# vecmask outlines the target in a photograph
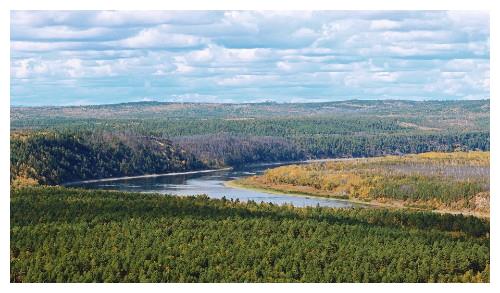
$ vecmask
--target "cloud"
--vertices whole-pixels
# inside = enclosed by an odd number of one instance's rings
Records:
[[[22,51],[37,52],[48,51],[69,50],[80,49],[86,45],[76,42],[44,42],[22,41],[11,41],[11,50],[15,53]]]
[[[204,101],[241,102],[273,100],[280,101],[322,101],[351,98],[452,99],[469,99],[489,96],[490,75],[489,14],[480,12],[430,11],[116,11],[12,11],[11,16],[11,104],[70,104],[82,101],[89,103],[107,103],[139,100],[144,98],[174,101]]]
[[[90,41],[115,39],[123,37],[123,35],[108,28],[97,27],[93,28],[77,28],[66,26],[31,27],[21,27],[13,26],[11,28],[12,40],[45,40],[52,41],[50,40],[63,41],[81,41],[85,40]]]
[[[11,25],[38,27],[47,26],[68,25],[74,27],[119,27],[117,28],[147,25],[155,25],[171,23],[185,25],[193,25],[208,24],[217,20],[223,12],[209,11],[11,11]]]
[[[271,81],[275,80],[275,76],[270,76],[250,75],[238,75],[231,77],[222,79],[217,82],[218,85],[227,86],[246,86],[253,85],[258,86],[262,85],[262,83]]]
[[[374,73],[373,73],[372,77],[374,81],[393,82],[397,80],[399,76],[399,74],[395,72],[376,72]]]
[[[373,30],[386,30],[395,29],[401,27],[401,24],[398,22],[390,20],[384,19],[380,19],[382,20],[375,20],[371,21],[370,28]]]
[[[29,58],[31,59],[25,59],[15,62],[11,67],[11,74],[16,78],[20,78],[22,79],[30,77],[33,74],[43,74],[47,73],[48,69],[48,67],[46,64],[38,62],[37,60],[33,59]]]
[[[126,48],[156,48],[160,49],[183,48],[197,48],[202,46],[208,41],[204,38],[190,35],[170,33],[161,26],[141,30],[137,35],[118,41],[114,44],[118,46]]]

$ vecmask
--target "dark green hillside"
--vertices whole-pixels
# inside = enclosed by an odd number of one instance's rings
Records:
[[[444,132],[442,133],[417,133],[395,134],[357,135],[332,135],[300,136],[294,139],[297,145],[312,157],[316,158],[329,157],[369,157],[387,155],[413,154],[418,153],[434,151],[443,151],[447,152],[459,150],[473,150],[490,151],[490,136],[489,132]]]
[[[343,209],[278,207],[270,204],[240,203],[224,200],[211,200],[204,196],[194,197],[176,197],[130,193],[78,190],[55,187],[39,187],[13,190],[11,196],[10,282],[445,282],[489,282],[489,221],[460,215],[442,215],[426,212],[394,211],[379,209]]]
[[[11,134],[11,181],[27,179],[34,179],[41,184],[58,184],[76,180],[138,175],[198,169],[205,168],[203,164],[192,156],[172,145],[168,140],[152,137],[137,136],[124,133],[80,133],[40,132],[39,133]]]
[[[259,162],[277,162],[305,160],[310,155],[291,140],[279,137],[265,136],[251,136],[231,135],[224,132],[219,134],[200,135],[179,137],[172,140],[174,144],[188,151],[207,165],[212,167],[237,166]]]

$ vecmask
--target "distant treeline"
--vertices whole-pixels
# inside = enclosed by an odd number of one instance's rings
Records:
[[[126,119],[121,118],[109,119],[97,118],[79,119],[67,117],[34,118],[12,121],[11,126],[13,130],[29,129],[36,130],[45,130],[49,129],[83,131],[105,130],[110,131],[131,131],[159,136],[175,137],[208,134],[228,133],[232,134],[256,136],[271,136],[288,137],[306,135],[354,135],[377,134],[413,134],[446,132],[453,131],[458,132],[489,131],[489,117],[484,113],[469,116],[467,121],[459,121],[460,117],[445,117],[427,116],[417,117],[411,116],[383,117],[357,114],[355,115],[341,114],[334,116],[308,116],[298,113],[289,117],[259,118],[195,118],[191,119],[181,118],[160,118]]]
[[[257,118],[311,116],[320,115],[332,117],[336,117],[347,114],[349,116],[367,116],[374,115],[381,117],[400,115],[407,117],[435,116],[446,120],[447,117],[458,117],[470,119],[475,115],[489,112],[489,100],[472,100],[456,101],[452,100],[442,101],[376,100],[348,100],[318,103],[276,103],[272,102],[236,104],[214,103],[176,103],[146,102],[124,103],[119,104],[54,107],[50,106],[40,107],[11,107],[11,122],[15,123],[32,120],[54,120],[62,118],[73,119],[85,119],[89,118],[112,119],[187,118],[191,119],[208,118]]]
[[[405,134],[391,134],[361,135],[303,136],[295,138],[296,144],[312,157],[322,158],[323,157],[369,157],[393,154],[402,154],[419,153],[433,151],[477,150],[489,151],[490,147],[490,136],[489,132],[439,132],[441,133]]]
[[[292,137],[288,139],[282,138],[247,136],[241,136],[226,134],[203,135],[174,138],[173,142],[210,165],[214,162],[218,165],[236,165],[255,162],[276,161],[289,161],[305,159],[349,157],[369,157],[393,154],[404,154],[434,151],[477,150],[489,150],[489,132],[473,132],[471,133],[451,133],[392,135],[325,135]]]

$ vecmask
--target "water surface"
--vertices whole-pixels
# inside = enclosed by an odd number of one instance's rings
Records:
[[[313,197],[305,195],[293,195],[281,193],[274,193],[258,190],[253,190],[235,187],[225,186],[225,182],[247,176],[262,174],[267,168],[272,167],[268,164],[261,164],[233,170],[223,170],[206,173],[196,173],[165,176],[138,178],[132,178],[109,181],[102,181],[72,184],[71,186],[93,189],[101,189],[138,192],[167,194],[176,195],[194,195],[205,194],[212,198],[224,198],[245,201],[252,200],[256,202],[270,202],[274,204],[291,204],[296,207],[315,206],[320,206],[340,208],[359,206],[363,205],[341,200]],[[273,164],[273,167],[278,164]]]

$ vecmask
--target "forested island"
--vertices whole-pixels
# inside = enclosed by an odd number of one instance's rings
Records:
[[[60,107],[11,107],[11,149],[11,282],[489,282],[490,249],[489,232],[489,187],[490,113],[489,100],[465,101],[375,101],[352,100],[326,103],[293,103],[215,104],[145,102],[107,105]],[[312,159],[345,159],[349,160],[282,166],[235,182],[241,186],[357,201],[369,204],[367,208],[294,207],[248,201],[212,199],[207,196],[176,196],[60,187],[74,181],[224,168],[236,168],[254,163],[303,161]]]

